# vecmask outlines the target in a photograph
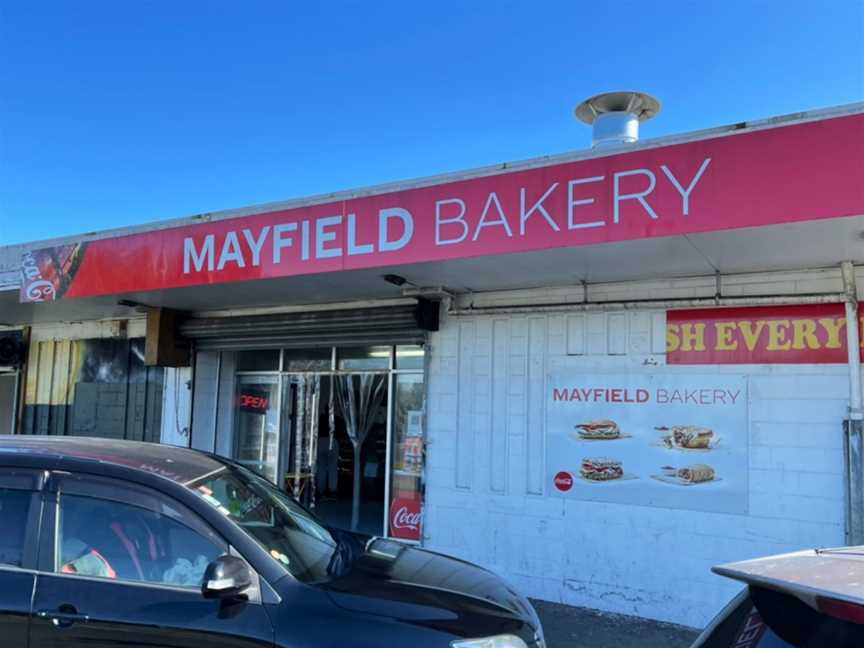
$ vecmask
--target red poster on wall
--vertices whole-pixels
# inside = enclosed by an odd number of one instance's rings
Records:
[[[810,364],[843,363],[848,362],[845,308],[843,304],[805,305],[707,309],[671,311],[667,314],[666,344],[668,364]],[[864,328],[864,308],[859,313],[859,331]],[[864,339],[859,343],[864,358]]]

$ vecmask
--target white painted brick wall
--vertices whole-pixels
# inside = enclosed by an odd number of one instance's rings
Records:
[[[748,515],[734,515],[559,499],[545,493],[545,425],[543,380],[549,368],[564,365],[581,369],[665,370],[663,313],[635,312],[624,314],[562,314],[456,318],[444,320],[441,331],[432,335],[429,386],[426,546],[483,564],[505,575],[525,593],[538,598],[698,626],[704,625],[738,589],[734,582],[712,575],[709,567],[719,563],[802,548],[843,544],[842,422],[848,403],[848,374],[845,366],[751,366],[675,368],[680,371],[744,374],[749,376],[750,455]]]

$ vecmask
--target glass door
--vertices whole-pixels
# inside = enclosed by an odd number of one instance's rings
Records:
[[[280,465],[280,413],[281,405],[279,376],[241,376],[237,377],[235,392],[234,457],[236,461],[262,475],[275,484],[281,484]]]
[[[336,527],[418,542],[422,540],[423,479],[425,456],[424,424],[425,412],[425,351],[422,346],[362,346],[240,352],[237,362],[233,437],[234,459],[258,472],[316,512],[324,522]]]
[[[283,437],[284,479],[284,487],[295,499],[308,506],[314,508],[316,498],[315,487],[316,460],[321,409],[320,401],[321,393],[321,376],[318,374],[284,375],[284,405],[283,409],[284,433]]]

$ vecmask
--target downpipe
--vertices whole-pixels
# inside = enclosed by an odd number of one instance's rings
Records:
[[[861,356],[857,292],[854,265],[850,262],[843,262],[841,267],[845,300],[847,344],[850,388],[848,417],[844,422],[844,454],[846,490],[845,494],[846,506],[845,523],[847,545],[864,545],[864,428],[864,409],[862,405]]]

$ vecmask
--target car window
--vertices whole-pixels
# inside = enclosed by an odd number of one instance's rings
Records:
[[[320,582],[330,577],[336,563],[338,543],[331,533],[302,507],[263,478],[242,467],[225,465],[222,469],[208,473],[185,484],[189,489],[222,514],[236,523],[294,576],[304,582]]]
[[[775,630],[762,616],[756,606],[749,590],[745,590],[725,608],[694,644],[693,648],[794,648],[795,644],[789,643],[780,637]]]
[[[76,495],[62,494],[60,501],[60,513],[57,548],[56,571],[62,573],[186,587],[200,587],[206,567],[210,562],[227,551],[227,546],[213,533],[207,537],[179,521],[176,512],[167,511],[158,512],[115,501]]]
[[[23,563],[28,517],[34,494],[30,491],[5,488],[0,488],[0,565],[21,567]]]

